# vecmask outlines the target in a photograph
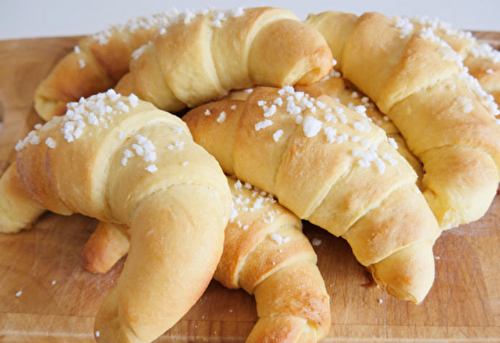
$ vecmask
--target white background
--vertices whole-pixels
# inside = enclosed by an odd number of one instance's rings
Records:
[[[247,1],[243,2],[224,0],[209,0],[209,2],[198,0],[123,0],[119,1],[93,0],[69,0],[65,1],[51,0],[0,0],[0,39],[55,36],[63,36],[89,34],[105,29],[111,24],[123,22],[132,17],[172,10],[175,6],[178,10],[191,9],[202,9],[210,5],[217,8],[231,8],[241,6],[249,7],[265,5],[288,8],[296,13],[301,19],[305,19],[308,13],[315,13],[329,9],[355,13],[360,14],[367,11],[378,11],[391,16],[396,14],[405,15],[427,15],[431,17],[437,17],[452,24],[458,28],[469,30],[500,31],[500,0],[457,0],[453,1],[427,0],[400,1],[394,0],[346,0],[342,1],[310,0],[302,0],[286,1],[274,0],[254,2]]]

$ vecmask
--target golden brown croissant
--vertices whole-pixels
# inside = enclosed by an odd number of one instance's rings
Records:
[[[238,15],[226,16],[214,24],[213,13],[195,15],[186,20],[172,23],[149,44],[142,47],[131,61],[129,74],[125,75],[115,89],[123,94],[132,92],[142,99],[149,101],[159,108],[171,111],[178,111],[186,107],[193,107],[222,96],[232,89],[243,89],[255,85],[281,86],[295,84],[310,84],[326,75],[332,64],[332,57],[324,39],[317,31],[299,21],[293,13],[287,10],[267,7],[242,10]]]
[[[243,288],[248,292],[256,296],[259,319],[247,342],[318,342],[327,334],[330,326],[330,316],[329,299],[322,277],[316,265],[316,255],[305,235],[301,231],[301,222],[297,217],[281,206],[271,196],[229,177],[228,179],[234,202],[231,219],[226,229],[223,253],[214,277],[228,288]],[[106,272],[120,258],[127,252],[129,244],[121,228],[114,224],[100,223],[82,251],[82,260],[85,268],[93,272]]]
[[[389,143],[384,131],[372,124],[361,107],[353,111],[325,95],[315,99],[302,92],[295,92],[291,86],[281,89],[261,87],[250,92],[239,92],[226,99],[196,108],[183,117],[197,142],[206,148],[220,163],[224,171],[277,196],[281,204],[297,215],[347,240],[360,263],[370,268],[377,282],[394,295],[417,303],[422,301],[432,285],[434,277],[434,262],[432,246],[441,231],[424,198],[415,184],[417,176],[411,167]]]
[[[215,159],[194,142],[185,124],[176,117],[160,110],[134,96],[123,97],[111,90],[71,104],[65,116],[54,118],[18,143],[17,175],[12,167],[7,175],[20,179],[28,195],[49,210],[62,214],[80,213],[105,221],[124,224],[130,227],[132,235],[128,259],[116,286],[105,298],[99,310],[95,324],[98,340],[108,342],[150,342],[179,320],[201,295],[212,277],[222,252],[225,227],[230,213],[231,197],[226,179]],[[33,208],[30,212],[21,214],[34,220],[40,208]],[[5,220],[5,213],[0,213],[0,224]],[[16,222],[12,218],[8,218],[7,223]],[[7,225],[8,231],[16,231]],[[0,198],[10,196],[2,193]]]
[[[122,94],[134,92],[142,99],[152,102],[159,108],[174,111],[210,100],[224,94],[229,90],[237,88],[246,88],[256,84],[281,86],[298,82],[308,84],[324,76],[331,65],[331,55],[322,36],[314,30],[300,22],[292,12],[282,9],[264,7],[260,8],[224,10],[206,10],[196,13],[188,11],[181,13],[162,13],[149,17],[132,19],[124,25],[114,27],[81,40],[72,52],[63,58],[36,90],[35,97],[35,108],[41,117],[48,120],[55,115],[64,114],[66,103],[112,88],[132,67],[132,74],[124,78],[117,89]],[[161,37],[153,40],[159,32]]]
[[[367,13],[359,17],[341,12],[327,12],[317,15],[310,15],[306,22],[320,31],[325,37],[344,77],[372,99],[381,111],[389,117],[404,137],[409,149],[422,162],[425,173],[422,180],[425,197],[443,229],[449,228],[478,219],[486,212],[496,192],[499,180],[500,152],[500,130],[494,116],[496,110],[491,98],[467,72],[462,63],[460,57],[451,47],[436,36],[430,28],[410,34],[395,21],[377,13]]]

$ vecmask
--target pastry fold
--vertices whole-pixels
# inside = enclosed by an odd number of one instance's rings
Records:
[[[123,97],[111,90],[71,104],[65,116],[57,117],[33,131],[18,145],[17,170],[14,164],[3,176],[0,184],[6,192],[0,194],[0,231],[13,233],[29,225],[12,217],[18,215],[32,223],[44,209],[63,214],[80,213],[104,221],[130,226],[131,236],[129,256],[115,288],[106,296],[98,312],[95,325],[100,334],[96,340],[106,342],[151,342],[177,322],[200,297],[210,281],[222,253],[225,227],[230,213],[231,197],[226,178],[215,159],[194,142],[186,125],[178,118],[132,96]],[[8,197],[26,211],[8,213],[10,206],[3,207]],[[24,192],[15,193],[19,185],[24,186]],[[5,187],[9,181],[17,186]]]
[[[332,57],[324,39],[320,33],[300,21],[290,10],[269,7],[223,10],[206,10],[198,12],[162,13],[149,17],[132,19],[123,25],[115,26],[91,36],[83,38],[73,50],[60,61],[36,89],[34,100],[35,109],[43,119],[48,120],[54,116],[65,114],[67,103],[115,87],[121,95],[133,93],[167,111],[179,111],[187,106],[192,107],[224,95],[230,90],[250,87],[254,85],[281,86],[291,84],[309,84],[326,75],[331,65]]]
[[[232,177],[227,177],[233,198],[233,208],[231,218],[226,228],[223,253],[213,278],[229,288],[243,288],[249,293],[255,295],[259,319],[246,342],[318,342],[327,335],[330,325],[330,308],[329,299],[322,276],[316,265],[317,257],[307,238],[302,232],[302,225],[300,219],[281,206],[272,195],[266,194],[247,183],[244,184]],[[127,253],[129,246],[128,234],[118,225],[101,222],[83,249],[82,258],[83,265],[88,271],[103,273],[107,271],[122,257]]]
[[[224,171],[275,195],[281,204],[303,219],[308,220],[337,236],[342,236],[349,242],[359,262],[369,268],[380,285],[396,296],[418,303],[422,301],[432,285],[434,277],[434,262],[432,247],[440,232],[437,222],[416,184],[417,176],[411,167],[389,142],[384,132],[370,121],[362,108],[352,110],[327,96],[311,97],[288,86],[282,89],[259,87],[250,92],[238,92],[223,100],[207,104],[192,110],[183,117],[192,132],[194,139],[217,159]]]
[[[492,97],[485,92],[464,66],[461,57],[429,27],[416,32],[404,29],[399,22],[378,13],[366,13],[359,17],[341,12],[325,12],[317,15],[310,15],[306,22],[320,31],[325,37],[344,77],[373,100],[380,110],[389,117],[403,136],[410,151],[422,162],[424,173],[422,181],[423,192],[442,229],[447,229],[479,219],[488,209],[496,192],[499,180],[500,152],[500,129],[495,117],[498,111]]]

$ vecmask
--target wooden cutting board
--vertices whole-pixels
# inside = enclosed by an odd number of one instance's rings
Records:
[[[487,215],[479,221],[444,233],[435,245],[436,265],[436,278],[433,288],[423,304],[416,306],[387,295],[374,285],[365,269],[356,262],[347,243],[307,223],[304,229],[309,238],[320,238],[321,244],[315,247],[319,260],[319,265],[331,298],[332,328],[324,342],[500,342],[500,196],[496,197]],[[0,233],[0,342],[93,342],[93,319],[104,296],[113,286],[123,265],[123,260],[106,275],[91,275],[80,268],[80,251],[97,224],[94,220],[78,215],[66,217],[45,213],[32,230],[10,235]],[[59,59],[72,49],[77,37],[0,41],[0,114],[4,122],[0,134],[0,175],[15,157],[13,149],[15,142],[41,121],[32,108],[32,98],[35,87]],[[204,295],[179,323],[160,338],[160,342],[180,341],[185,342],[244,342],[257,318],[253,297],[240,290],[227,290],[214,280]],[[476,35],[497,46],[500,42],[500,33],[482,32]]]

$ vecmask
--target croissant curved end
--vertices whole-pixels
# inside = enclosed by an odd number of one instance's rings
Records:
[[[19,177],[17,170],[16,163],[14,162],[0,178],[0,232],[5,233],[15,233],[21,230],[30,228],[34,222],[45,210],[42,206],[30,198],[25,189]]]
[[[435,277],[435,265],[431,242],[424,240],[410,245],[400,250],[383,260],[368,267],[377,283],[389,293],[399,298],[418,304],[424,300],[431,288]]]

